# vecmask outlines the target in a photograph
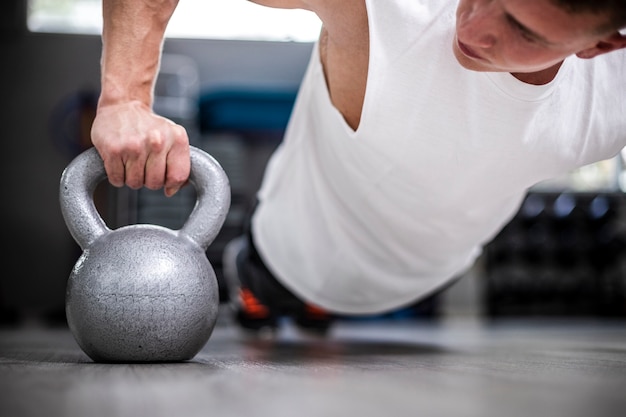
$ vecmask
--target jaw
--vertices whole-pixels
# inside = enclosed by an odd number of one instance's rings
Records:
[[[516,78],[521,81],[529,84],[538,85],[546,84],[553,80],[562,64],[563,60],[553,63],[548,64],[547,68],[539,69],[525,69],[513,70],[500,67],[494,65],[489,61],[485,59],[471,57],[464,53],[459,46],[455,37],[452,48],[455,57],[461,66],[470,71],[485,72],[510,72]]]

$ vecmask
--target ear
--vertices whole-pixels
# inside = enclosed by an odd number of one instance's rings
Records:
[[[585,49],[575,54],[580,58],[588,59],[613,51],[621,49],[626,47],[626,34],[624,30],[621,30],[601,40],[594,46],[590,48]]]

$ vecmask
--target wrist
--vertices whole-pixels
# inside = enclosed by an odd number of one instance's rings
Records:
[[[109,79],[107,80],[103,80],[98,105],[101,106],[107,106],[133,102],[151,108],[153,99],[152,84],[151,82],[146,85],[138,87],[127,84],[129,83],[117,82],[114,80]]]

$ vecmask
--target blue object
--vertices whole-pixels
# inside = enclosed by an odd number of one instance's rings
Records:
[[[285,129],[290,116],[297,93],[296,89],[290,90],[227,88],[205,91],[199,98],[199,110],[198,114],[200,131],[203,133],[220,130],[253,131],[265,130],[270,131],[281,131]]]

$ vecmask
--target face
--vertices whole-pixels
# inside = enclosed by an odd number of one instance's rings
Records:
[[[569,56],[596,46],[608,34],[598,34],[597,29],[607,20],[606,16],[589,13],[571,14],[555,5],[549,0],[460,0],[457,10],[456,36],[453,48],[455,56],[461,65],[468,69],[478,71],[501,71],[523,73],[538,72],[556,65]]]

